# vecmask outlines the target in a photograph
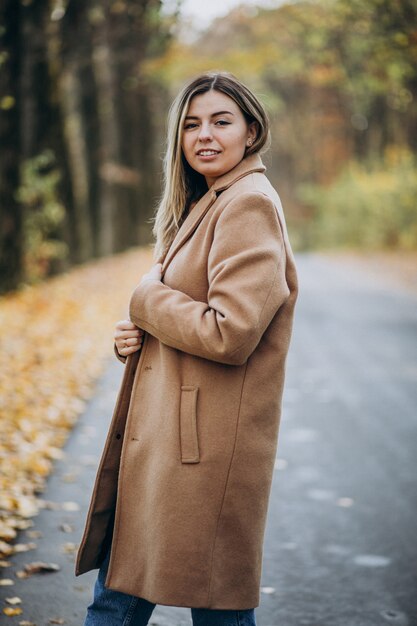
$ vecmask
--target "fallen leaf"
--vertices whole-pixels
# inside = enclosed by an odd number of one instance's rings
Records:
[[[65,624],[65,620],[62,618],[51,618],[50,620],[49,618],[49,623],[53,624],[57,624],[60,625]]]
[[[4,560],[0,560],[0,567],[5,568],[11,566],[11,562],[9,561]]]
[[[15,544],[13,547],[13,552],[15,553],[19,553],[26,552],[30,550],[36,549],[37,545],[36,543],[30,542],[32,543],[23,544],[25,543]]]
[[[42,573],[58,572],[61,569],[59,565],[54,563],[47,563],[39,561],[40,562],[33,562],[24,566],[23,573],[26,575],[21,577],[24,578],[35,574]]]
[[[32,539],[35,539],[43,537],[43,533],[41,531],[37,530],[33,530],[29,531],[30,530],[26,531],[26,533],[27,536]]]
[[[5,540],[8,541],[15,538],[17,534],[15,530],[7,525],[3,523],[0,520],[0,537]]]
[[[25,620],[23,620],[19,622],[19,626],[36,626],[36,624],[32,622]]]
[[[24,611],[20,608],[5,607],[7,608],[3,608],[3,613],[8,616],[14,616],[19,615]]]
[[[62,545],[62,551],[65,553],[74,553],[78,548],[78,544],[77,544],[70,542],[66,542],[66,543]]]
[[[14,527],[20,530],[25,530],[33,526],[34,524],[35,523],[31,520],[23,519],[15,519],[14,522]]]
[[[95,383],[112,351],[112,338],[115,322],[123,313],[123,303],[127,302],[141,273],[145,273],[153,261],[151,247],[142,247],[76,267],[65,273],[0,297],[0,419],[1,427],[0,450],[0,559],[14,553],[14,549],[7,541],[15,540],[15,530],[24,530],[33,525],[30,519],[42,509],[79,511],[80,507],[76,502],[69,505],[45,502],[40,496],[57,459],[64,458],[62,448],[71,430],[92,394]],[[71,482],[75,477],[76,468],[63,477],[64,482]],[[45,337],[54,337],[53,343],[45,341]],[[31,333],[21,333],[30,325]],[[95,466],[96,461],[88,461]]]
[[[7,579],[8,578],[4,579],[0,579],[0,586],[11,586],[15,584],[13,580],[11,579]]]
[[[8,556],[13,553],[13,548],[11,545],[4,541],[0,540],[0,553],[4,555]]]
[[[19,597],[15,596],[16,597],[6,598],[5,597],[5,601],[9,604],[14,605],[19,604],[23,601]]]
[[[65,502],[61,504],[62,510],[69,511],[78,511],[80,510],[80,506],[78,503],[74,502]]]
[[[74,527],[71,525],[66,523],[62,523],[59,528],[64,532],[66,533],[70,533],[74,531]]]

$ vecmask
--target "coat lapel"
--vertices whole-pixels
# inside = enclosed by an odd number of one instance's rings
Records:
[[[178,251],[193,233],[205,215],[217,199],[218,193],[229,187],[235,182],[245,176],[254,172],[264,172],[266,169],[258,152],[245,158],[231,170],[218,178],[214,183],[196,204],[183,223],[177,233],[162,263],[162,275],[164,274],[169,264]]]
[[[217,193],[211,187],[200,199],[187,217],[178,231],[162,263],[162,273],[163,275],[172,259],[181,247],[194,231],[197,227],[201,220],[215,201],[217,197]]]

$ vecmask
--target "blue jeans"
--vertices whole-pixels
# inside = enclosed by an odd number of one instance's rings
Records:
[[[106,557],[100,568],[94,590],[94,598],[92,603],[88,608],[84,626],[146,626],[156,605],[144,599],[105,588],[104,584],[109,564],[110,550],[108,550]],[[191,608],[193,626],[256,626],[255,609],[239,610],[231,610]]]

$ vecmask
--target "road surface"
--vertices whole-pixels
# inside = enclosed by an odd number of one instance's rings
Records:
[[[256,612],[258,626],[417,626],[417,296],[386,285],[383,275],[378,281],[350,264],[332,265],[328,258],[306,254],[297,256],[300,290],[291,350],[288,361],[283,413],[265,539],[261,602]],[[97,465],[124,366],[113,358],[87,409],[74,430],[43,498],[60,505],[59,509],[44,509],[36,519],[34,528],[42,532],[35,550],[13,556],[13,567],[4,573],[11,577],[27,562],[39,560],[60,564],[61,571],[17,581],[13,587],[0,587],[3,609],[5,597],[21,596],[23,612],[19,617],[1,616],[1,624],[17,624],[23,619],[42,626],[60,618],[69,626],[82,626],[86,605],[90,602],[95,571],[76,579],[73,574],[75,555],[72,544],[79,542]],[[156,626],[184,626],[192,624],[189,609],[157,606],[149,623]],[[29,541],[23,531],[19,541]]]

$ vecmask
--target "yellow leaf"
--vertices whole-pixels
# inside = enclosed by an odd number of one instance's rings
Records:
[[[62,545],[62,551],[65,553],[72,553],[76,552],[78,548],[78,544],[77,544],[70,542],[66,542],[66,543]]]
[[[0,106],[3,110],[7,110],[13,108],[15,105],[15,99],[14,97],[10,95],[5,95],[0,101]]]
[[[13,547],[9,544],[5,542],[0,540],[0,553],[2,553],[4,555],[9,555],[13,553]]]
[[[81,508],[77,503],[42,503],[38,496],[44,488],[55,461],[63,457],[62,446],[90,396],[95,382],[109,357],[113,358],[113,335],[115,323],[124,316],[129,299],[142,274],[148,271],[153,262],[151,248],[138,248],[127,252],[79,266],[66,273],[0,298],[0,421],[2,428],[0,443],[0,558],[26,548],[12,546],[8,541],[14,539],[16,530],[28,528],[32,523],[27,519],[36,515],[41,507],[77,511]],[[64,482],[71,482],[77,476],[69,474],[63,477]],[[86,440],[94,435],[85,432]],[[30,326],[31,333],[23,332]]]
[[[36,549],[37,545],[37,544],[33,542],[30,542],[25,544],[23,543],[15,544],[13,547],[15,553],[19,553],[24,552],[31,550]]]
[[[14,616],[19,615],[24,611],[20,608],[5,607],[7,608],[3,608],[3,613],[8,616]]]

